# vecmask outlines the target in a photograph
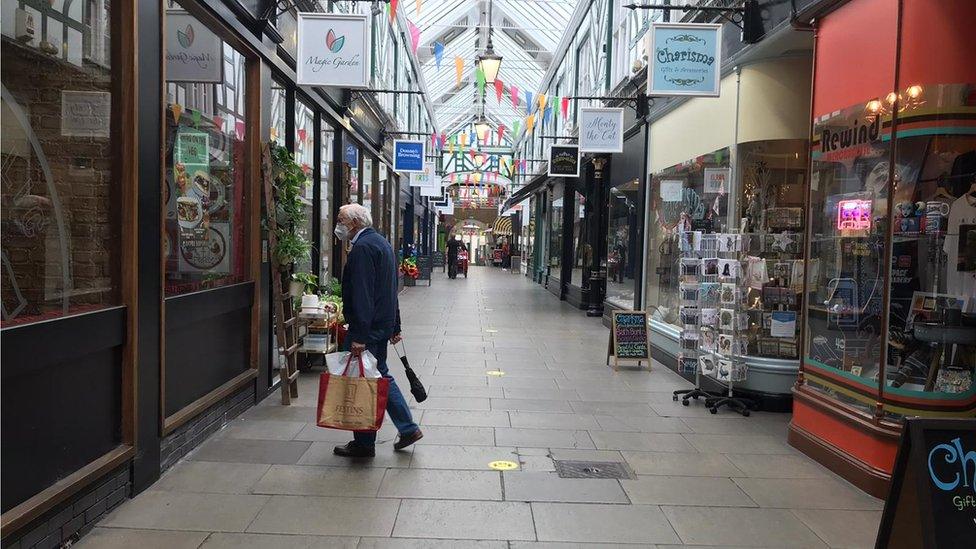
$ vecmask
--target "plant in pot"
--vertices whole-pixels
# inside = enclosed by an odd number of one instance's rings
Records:
[[[306,221],[304,205],[302,198],[307,182],[306,174],[300,165],[295,161],[293,155],[284,147],[272,142],[271,146],[271,170],[273,181],[273,205],[268,205],[268,211],[275,213],[277,245],[273,252],[281,270],[287,274],[291,272],[296,262],[310,258],[311,244],[297,231]]]
[[[300,273],[295,273],[291,275],[291,295],[312,294],[318,294],[318,278],[316,275],[305,272]]]

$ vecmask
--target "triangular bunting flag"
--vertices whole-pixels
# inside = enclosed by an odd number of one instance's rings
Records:
[[[459,136],[460,142],[459,140],[460,146],[461,148],[465,148],[467,139],[467,134],[462,132]]]
[[[496,95],[496,99],[499,104],[501,102],[504,89],[504,84],[502,80],[496,77],[494,84]]]
[[[497,129],[498,133],[498,139],[499,143],[501,143],[503,139],[506,127],[502,124],[500,124]]]
[[[389,9],[390,21],[394,21],[396,17],[396,13],[398,4],[398,0],[389,0]]]
[[[539,110],[544,110],[546,106],[547,100],[547,98],[545,94],[539,94],[538,98]]]
[[[223,118],[220,116],[215,115],[212,119],[214,126],[218,129],[222,131],[223,129]]]
[[[513,107],[513,108],[517,108],[519,104],[519,90],[517,86],[511,84],[510,89],[510,95]]]
[[[527,118],[526,119],[526,131],[531,134],[533,132],[535,121],[535,114],[529,114]]]
[[[244,121],[238,120],[235,123],[235,135],[238,140],[243,140],[245,132],[245,125]]]
[[[182,105],[178,104],[171,104],[171,110],[173,114],[175,124],[179,124],[179,122],[183,109]]]
[[[196,110],[191,110],[190,112],[192,120],[194,127],[199,127],[200,123],[202,119],[202,115],[200,111]]]
[[[433,51],[435,59],[436,68],[439,70],[441,63],[443,55],[444,49],[444,45],[439,42],[434,42],[433,47]]]
[[[564,119],[568,119],[569,105],[569,97],[561,97],[561,106],[562,116]]]
[[[411,44],[411,51],[416,55],[420,40],[420,29],[412,22],[408,20],[407,22],[408,30],[409,35]]]
[[[548,123],[549,117],[550,119],[552,109],[551,105],[547,105],[544,109],[543,114],[543,124]]]
[[[456,86],[460,86],[461,84],[464,67],[464,62],[463,58],[459,57],[455,57],[456,79]]]
[[[526,114],[531,114],[533,107],[533,93],[525,90],[526,106]]]
[[[299,140],[299,142],[303,143],[306,141],[307,135],[307,130],[304,128],[301,128],[297,129],[297,136]]]
[[[485,84],[486,86],[485,75],[483,70],[480,66],[475,69],[476,84],[477,84],[479,95],[484,95],[485,91]]]
[[[513,138],[517,138],[520,128],[520,121],[516,120],[513,124],[512,132]]]

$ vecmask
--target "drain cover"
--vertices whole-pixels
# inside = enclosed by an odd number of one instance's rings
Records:
[[[554,460],[557,475],[562,478],[585,478],[608,479],[635,479],[634,475],[624,463],[616,462],[581,461]]]

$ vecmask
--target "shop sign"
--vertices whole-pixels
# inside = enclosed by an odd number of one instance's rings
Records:
[[[395,140],[393,149],[394,163],[393,169],[396,171],[407,173],[424,172],[426,150],[425,141],[419,140]]]
[[[358,149],[355,145],[351,144],[346,144],[344,151],[344,162],[348,164],[351,169],[358,169]]]
[[[420,186],[420,195],[423,197],[439,197],[443,195],[442,184],[442,178],[436,173],[435,164],[429,163],[425,165],[424,173],[426,176],[426,183]],[[418,174],[411,174],[412,177]]]
[[[222,42],[220,38],[191,15],[185,12],[166,11],[166,60],[165,73],[167,81],[200,83],[204,82],[223,83],[223,64]]]
[[[555,145],[550,145],[548,157],[548,175],[555,177],[579,177],[580,171],[580,151],[578,145]]]
[[[615,364],[621,360],[636,360],[640,361],[649,359],[649,338],[647,313],[643,311],[628,311],[614,311],[612,315],[611,340],[608,354],[614,357]]]
[[[660,194],[662,202],[683,202],[683,194],[684,180],[661,180],[660,185]]]
[[[409,185],[412,187],[427,187],[431,185],[431,180],[435,172],[435,166],[431,163],[425,163],[423,171],[410,173],[409,176]]]
[[[906,418],[893,470],[889,495],[886,501],[875,547],[887,547],[898,544],[912,547],[943,548],[960,547],[960,540],[971,539],[976,528],[976,433],[976,419],[938,419]]]
[[[583,153],[619,153],[623,151],[624,115],[622,108],[580,107],[579,112],[579,150]]]
[[[720,96],[722,28],[721,24],[687,23],[652,23],[649,37],[649,57],[647,95],[652,96],[691,96],[716,97]]]
[[[63,90],[61,94],[61,135],[68,137],[90,137],[105,138],[109,137],[111,112],[111,94],[107,92],[87,91],[71,91]]]
[[[298,44],[297,55],[297,79],[299,85],[327,86],[353,88],[366,88],[369,83],[369,42],[370,30],[367,14],[303,13],[299,11],[297,21]]]

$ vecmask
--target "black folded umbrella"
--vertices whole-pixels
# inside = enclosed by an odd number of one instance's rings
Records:
[[[400,359],[405,369],[405,373],[408,379],[410,386],[410,390],[415,399],[419,403],[427,399],[427,394],[426,389],[417,375],[410,366],[404,348],[403,354],[398,349],[397,351]],[[396,351],[396,346],[393,347]]]

